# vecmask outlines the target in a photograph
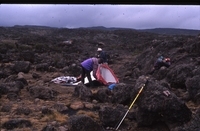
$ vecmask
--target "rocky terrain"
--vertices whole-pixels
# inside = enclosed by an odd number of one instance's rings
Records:
[[[1,131],[109,131],[116,130],[119,125],[118,131],[200,131],[200,39],[200,34],[196,35],[175,35],[159,34],[139,31],[131,29],[115,29],[109,30],[89,29],[85,28],[75,29],[23,26],[16,26],[12,27],[0,27],[0,127]],[[119,82],[110,93],[107,85],[98,84],[92,88],[82,84],[75,86],[65,86],[54,83],[50,80],[60,76],[76,76],[80,75],[80,69],[79,65],[84,59],[96,56],[96,51],[99,46],[108,53],[110,57],[108,64],[118,78]],[[171,58],[171,65],[168,69],[163,67],[152,75],[147,74],[152,68],[155,61],[160,54]],[[142,91],[132,107],[130,106],[144,83],[145,85]],[[120,125],[120,122],[127,111],[129,112]]]

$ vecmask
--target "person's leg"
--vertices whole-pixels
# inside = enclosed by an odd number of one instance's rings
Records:
[[[88,79],[90,86],[91,87],[93,87],[93,83],[91,78],[90,71],[86,71],[86,75]]]
[[[85,69],[82,65],[81,68],[82,68],[81,77],[81,81],[84,85],[85,80],[84,82],[86,71],[85,73]]]
[[[163,66],[167,67],[168,69],[170,65],[170,64],[166,62],[163,62],[162,65]]]

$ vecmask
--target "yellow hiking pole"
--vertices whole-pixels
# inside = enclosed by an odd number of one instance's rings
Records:
[[[142,91],[145,86],[145,84],[143,84],[141,88],[133,101],[129,107],[127,111],[122,119],[115,130],[118,130],[119,127],[125,118],[129,111],[132,107],[138,97]]]

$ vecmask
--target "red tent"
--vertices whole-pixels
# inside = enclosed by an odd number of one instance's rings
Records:
[[[118,79],[111,68],[107,65],[109,64],[100,64],[97,71],[96,76],[97,74],[97,80],[105,85],[107,85],[115,83],[119,83],[119,80]]]

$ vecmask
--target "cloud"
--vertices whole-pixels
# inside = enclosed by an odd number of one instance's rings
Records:
[[[177,28],[192,29],[196,29],[200,30],[200,6],[196,5],[102,5],[97,5],[89,4],[91,5],[81,4],[21,4],[2,4],[0,7],[0,26],[26,25],[40,25],[56,27],[65,27],[69,28],[97,26],[114,27],[119,27],[139,29],[154,28]]]

